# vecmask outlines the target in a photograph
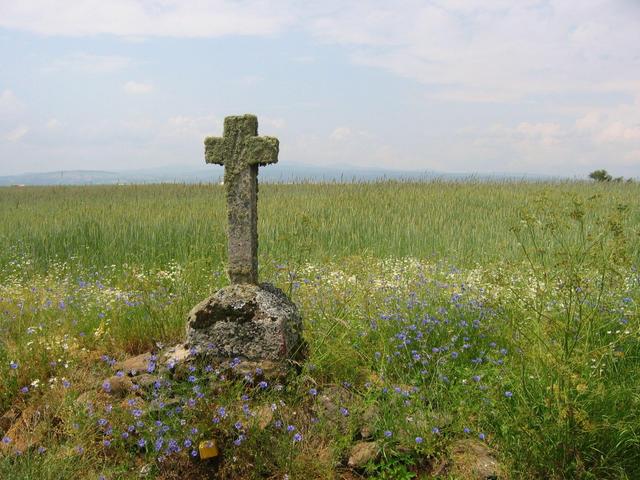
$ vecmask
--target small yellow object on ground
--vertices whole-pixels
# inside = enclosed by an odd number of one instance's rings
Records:
[[[199,455],[201,460],[205,460],[210,458],[217,457],[219,453],[217,446],[214,440],[206,440],[199,443]]]

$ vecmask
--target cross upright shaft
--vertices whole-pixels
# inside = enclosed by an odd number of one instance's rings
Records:
[[[253,115],[227,116],[224,121],[224,130],[223,137],[206,137],[205,142],[205,163],[224,165],[225,169],[224,178],[228,215],[228,273],[232,283],[258,283],[258,260],[257,255],[258,243],[257,222],[258,166],[263,166],[277,162],[279,143],[275,137],[257,137],[258,118]]]

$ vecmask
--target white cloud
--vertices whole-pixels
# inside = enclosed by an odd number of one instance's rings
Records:
[[[20,0],[0,3],[0,27],[23,30],[45,35],[84,36],[88,35],[111,34],[131,38],[151,36],[184,37],[211,37],[234,34],[249,35],[263,35],[276,33],[291,22],[292,16],[287,1],[277,4],[264,0],[231,1],[213,0],[204,2],[199,0],[163,0],[159,1],[141,0],[79,0],[60,2],[45,0]]]
[[[353,133],[351,128],[342,126],[343,127],[338,127],[333,130],[329,136],[330,139],[340,141],[344,140],[350,137]]]
[[[207,136],[211,136],[220,135],[222,128],[222,121],[217,117],[213,115],[201,116],[179,115],[172,117],[167,120],[165,128],[168,136],[176,137],[182,137],[200,141],[201,142]]]
[[[129,66],[132,62],[130,58],[116,55],[96,55],[84,53],[74,53],[53,61],[44,67],[44,71],[75,71],[85,73],[109,73],[121,70]]]
[[[640,126],[627,126],[620,122],[614,122],[606,127],[605,129],[598,133],[597,140],[603,142],[635,141],[640,141]]]
[[[153,85],[149,83],[145,83],[132,81],[129,81],[124,84],[123,88],[125,93],[133,95],[142,95],[151,93],[154,89]]]
[[[25,136],[29,132],[29,128],[27,126],[21,125],[12,130],[5,135],[5,139],[10,142],[17,142]]]
[[[330,43],[340,43],[350,48],[353,60],[360,64],[382,68],[395,74],[421,82],[427,86],[429,98],[447,101],[472,102],[515,102],[532,95],[562,93],[629,91],[629,84],[640,77],[640,58],[635,48],[640,5],[633,2],[619,2],[552,0],[541,2],[536,0],[508,1],[501,0],[424,2],[417,0],[401,0],[391,3],[381,0],[350,2],[330,15],[322,16],[311,23],[311,30],[318,39]]]
[[[263,79],[261,76],[255,75],[243,75],[240,80],[244,85],[249,86],[254,86],[260,83]]]
[[[48,130],[55,130],[59,129],[62,125],[62,123],[56,118],[50,118],[45,124],[45,128]]]
[[[13,92],[12,90],[6,89],[0,92],[0,113],[6,115],[15,113],[23,108],[22,104]]]
[[[259,125],[266,126],[270,128],[280,130],[286,127],[286,122],[283,118],[277,117],[272,117],[264,116],[259,119]]]

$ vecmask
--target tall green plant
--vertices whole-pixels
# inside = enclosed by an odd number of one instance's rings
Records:
[[[515,383],[520,387],[515,401],[510,403],[506,414],[517,421],[500,428],[511,444],[522,448],[519,455],[522,463],[531,463],[531,456],[541,475],[560,478],[591,478],[592,472],[599,472],[598,477],[633,473],[640,476],[640,416],[637,411],[623,409],[622,405],[639,405],[640,390],[633,379],[638,373],[638,317],[627,318],[621,305],[632,300],[627,295],[638,295],[638,284],[633,282],[631,258],[633,235],[627,226],[629,209],[624,205],[618,205],[603,216],[593,218],[594,207],[601,199],[597,195],[586,199],[573,195],[562,209],[551,203],[548,197],[542,196],[532,209],[522,212],[518,226],[513,230],[526,260],[522,270],[524,280],[509,287],[517,300],[510,310],[514,345],[520,353]],[[616,472],[608,470],[614,465],[628,467]]]

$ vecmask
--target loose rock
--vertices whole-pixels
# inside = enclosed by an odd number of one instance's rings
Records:
[[[133,390],[134,385],[130,378],[126,376],[112,376],[103,382],[102,385],[103,390],[112,395],[117,396],[123,397]]]
[[[379,450],[377,442],[359,442],[352,447],[348,461],[348,465],[353,468],[362,468],[369,462],[376,459],[379,453]]]
[[[452,446],[451,453],[451,465],[450,472],[457,478],[461,478],[477,480],[487,480],[500,478],[501,474],[501,469],[499,463],[493,456],[491,450],[485,443],[472,439],[466,439],[455,442]]]
[[[147,352],[137,356],[129,358],[123,361],[115,363],[113,367],[115,371],[123,371],[129,375],[135,375],[145,373],[150,364],[152,356],[151,352]]]
[[[187,345],[199,353],[214,357],[254,361],[258,360],[281,361],[295,357],[302,347],[302,322],[297,308],[283,292],[270,284],[233,284],[220,290],[194,307],[189,314],[187,325]]]

